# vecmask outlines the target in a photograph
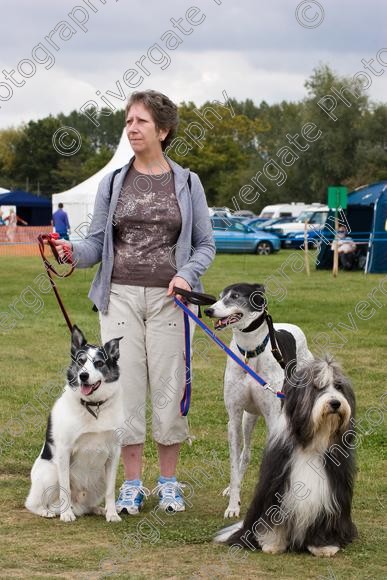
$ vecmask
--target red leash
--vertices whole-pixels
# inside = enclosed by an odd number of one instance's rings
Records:
[[[70,276],[74,270],[74,266],[71,251],[66,246],[64,247],[65,255],[64,259],[60,258],[53,240],[59,239],[59,234],[55,233],[49,234],[42,234],[37,237],[38,241],[40,253],[48,276],[59,305],[71,333],[73,326],[65,308],[54,281],[52,275],[63,278]],[[64,274],[60,274],[48,260],[45,255],[45,241],[47,242],[56,260],[60,264],[69,264],[70,268],[68,272]]]

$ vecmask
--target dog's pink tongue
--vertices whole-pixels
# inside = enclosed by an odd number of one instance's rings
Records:
[[[81,385],[81,391],[83,395],[87,395],[86,396],[91,394],[93,390],[93,386],[91,385]]]

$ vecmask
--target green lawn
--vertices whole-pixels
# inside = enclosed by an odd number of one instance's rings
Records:
[[[385,342],[387,289],[382,291],[387,276],[345,272],[333,279],[329,272],[312,270],[310,278],[302,271],[283,265],[292,253],[283,251],[270,257],[219,255],[204,280],[206,291],[217,295],[227,284],[238,282],[266,282],[271,290],[270,311],[275,321],[292,322],[303,327],[313,352],[323,343],[322,334],[354,383],[363,433],[358,453],[358,470],[354,501],[354,518],[359,530],[359,540],[331,560],[318,559],[306,554],[273,556],[256,553],[231,556],[226,548],[211,543],[212,535],[224,525],[223,514],[228,502],[221,494],[228,482],[227,418],[223,403],[222,384],[225,361],[223,353],[197,328],[192,405],[189,416],[192,433],[196,438],[191,446],[183,446],[178,476],[189,483],[189,500],[192,505],[185,513],[172,516],[154,514],[155,500],[151,498],[140,518],[124,518],[122,524],[107,524],[102,517],[84,517],[71,524],[40,518],[26,511],[23,505],[29,486],[29,472],[43,442],[47,410],[64,384],[64,371],[69,359],[69,334],[54,297],[38,277],[43,271],[40,258],[0,258],[1,292],[0,324],[9,331],[1,330],[1,489],[1,578],[101,578],[111,574],[113,578],[300,578],[373,579],[386,577],[383,559],[383,433],[381,396],[385,386],[386,357]],[[71,317],[83,330],[90,341],[98,341],[98,320],[86,296],[94,272],[79,270],[70,278],[58,282]],[[264,427],[260,423],[255,434],[252,462],[243,483],[242,511],[246,510],[256,479],[265,437]],[[149,438],[146,448],[143,483],[152,489],[157,475],[156,448]],[[375,300],[367,309],[361,303],[371,292]],[[117,485],[123,480],[120,466]],[[32,402],[35,408],[24,406]]]

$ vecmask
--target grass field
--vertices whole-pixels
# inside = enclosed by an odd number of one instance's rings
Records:
[[[387,276],[345,272],[334,280],[329,272],[312,270],[310,279],[302,272],[282,267],[290,252],[283,251],[270,257],[219,255],[204,279],[206,291],[217,295],[225,285],[239,281],[268,283],[272,289],[282,287],[268,303],[274,320],[298,324],[305,330],[312,351],[317,352],[324,331],[331,340],[331,349],[353,381],[358,403],[357,418],[363,421],[361,442],[358,449],[358,470],[354,501],[354,519],[359,529],[359,540],[330,560],[318,559],[306,554],[289,554],[275,556],[253,553],[232,556],[226,548],[211,543],[212,535],[224,525],[223,514],[227,504],[221,493],[228,483],[227,420],[223,402],[222,383],[225,360],[223,353],[205,339],[199,328],[194,340],[202,339],[196,346],[192,404],[189,416],[192,433],[196,438],[192,445],[183,447],[178,477],[189,482],[189,500],[192,505],[184,514],[154,516],[155,499],[150,499],[141,517],[126,517],[121,524],[107,524],[102,517],[88,516],[69,524],[37,517],[26,511],[23,505],[29,486],[29,472],[43,442],[47,410],[64,385],[64,372],[69,360],[69,334],[53,295],[43,284],[42,265],[38,258],[1,258],[1,326],[10,330],[1,330],[1,415],[0,419],[1,471],[1,578],[103,578],[111,574],[113,578],[187,578],[374,579],[385,578],[383,530],[383,433],[381,396],[385,387],[386,355],[385,351],[387,290],[382,291]],[[98,320],[86,296],[94,271],[79,270],[70,278],[59,282],[65,303],[73,320],[81,327],[91,342],[98,339]],[[242,514],[246,509],[255,484],[265,436],[264,427],[260,423],[255,434],[252,461],[243,483]],[[149,436],[146,449],[143,483],[152,488],[158,475],[156,449]],[[371,292],[375,300],[366,308],[360,304]],[[122,470],[120,466],[117,486],[122,482]],[[24,406],[32,402],[36,410]]]

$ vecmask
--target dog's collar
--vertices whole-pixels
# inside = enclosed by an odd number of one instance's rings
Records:
[[[237,343],[237,347],[241,354],[244,356],[245,360],[251,358],[253,358],[264,352],[269,340],[269,334],[267,334],[267,335],[261,344],[257,346],[254,350],[246,350],[242,349]]]
[[[89,413],[97,419],[98,419],[100,408],[100,406],[106,402],[106,400],[97,402],[87,401],[81,398],[80,401],[82,406],[84,406]],[[96,408],[95,412],[89,407],[96,407]]]
[[[266,319],[267,315],[267,314],[266,310],[263,315],[259,318],[255,319],[249,326],[242,330],[240,331],[246,333],[251,332],[257,329],[263,324]]]

